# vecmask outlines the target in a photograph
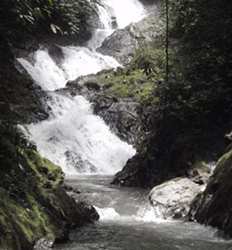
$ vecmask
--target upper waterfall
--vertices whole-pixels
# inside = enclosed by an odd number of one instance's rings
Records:
[[[96,50],[103,40],[114,31],[116,27],[122,28],[131,23],[139,21],[145,15],[145,11],[141,3],[137,0],[103,0],[102,4],[99,8],[99,15],[102,25],[100,29],[96,30],[92,38],[86,45],[86,47],[72,46],[60,47],[63,55],[61,60],[58,64],[46,49],[41,49],[35,52],[30,59],[24,58],[19,58],[18,60],[31,76],[34,80],[36,84],[40,85],[44,90],[49,91],[50,99],[48,104],[51,108],[49,119],[39,123],[27,125],[31,138],[36,144],[41,154],[62,167],[66,174],[87,173],[113,174],[124,166],[127,160],[135,154],[135,149],[130,145],[122,141],[115,135],[111,132],[109,128],[101,118],[93,114],[90,103],[84,97],[80,96],[72,97],[67,94],[62,94],[51,92],[65,87],[67,81],[76,79],[77,77],[96,73],[104,69],[116,68],[121,65],[114,58],[100,54]],[[116,26],[112,22],[116,22]]]
[[[117,27],[120,29],[124,28],[131,23],[140,21],[145,15],[145,10],[142,4],[137,0],[131,0],[127,1],[123,0],[103,0],[103,4],[108,7],[111,11],[110,10],[111,17],[115,18],[116,19]]]

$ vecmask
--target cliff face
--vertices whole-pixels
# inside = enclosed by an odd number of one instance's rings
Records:
[[[232,176],[232,150],[223,155],[218,162],[214,173],[210,179],[206,189],[203,193],[199,194],[192,203],[191,210],[189,215],[191,219],[207,225],[211,225],[220,229],[230,236],[232,236],[232,216],[231,212],[232,202],[231,196],[232,184],[231,180]]]

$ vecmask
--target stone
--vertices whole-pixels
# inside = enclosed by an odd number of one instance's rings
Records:
[[[152,42],[160,35],[163,28],[163,24],[159,17],[160,13],[159,12],[158,7],[154,7],[152,13],[146,17],[141,21],[137,23],[132,24],[128,26],[124,29],[120,29],[116,31],[103,42],[102,45],[98,50],[101,53],[112,56],[117,59],[120,63],[125,64],[129,63],[133,57],[137,49],[145,44]]]
[[[173,218],[177,219],[185,217],[188,213],[190,208],[190,204],[197,194],[201,191],[202,187],[194,182],[187,178],[176,178],[154,187],[151,191],[149,195],[149,200],[151,204],[155,209],[155,211],[158,211],[158,216],[164,219]]]

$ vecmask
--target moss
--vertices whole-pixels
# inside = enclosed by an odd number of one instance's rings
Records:
[[[53,188],[55,188],[59,185],[63,183],[64,179],[64,175],[60,167],[54,164],[50,161],[48,159],[42,158],[35,150],[29,149],[25,149],[27,150],[20,150],[22,154],[22,155],[27,161],[27,162],[32,170],[34,171],[36,175],[39,179],[40,185],[50,184]]]
[[[46,183],[50,183],[51,188],[55,189],[63,182],[63,175],[61,169],[39,155],[35,150],[29,149],[24,150],[22,149],[18,149],[20,153],[19,157],[25,160],[24,165],[24,171],[27,171],[28,177],[32,176],[33,183],[29,180],[16,179],[12,177],[9,178],[13,187],[12,189],[0,189],[1,200],[0,203],[0,224],[3,229],[4,227],[4,234],[8,233],[18,235],[23,235],[28,243],[32,243],[45,235],[54,238],[55,227],[53,223],[46,212],[46,210],[40,202],[41,197],[47,199],[50,193],[49,189],[45,189],[44,187]],[[6,245],[9,244],[8,237],[3,237],[1,240],[3,241],[2,245]],[[25,195],[18,197],[22,188],[24,189]],[[16,195],[18,199],[14,199]]]
[[[27,205],[25,207],[13,200],[4,190],[0,191],[1,196],[0,207],[0,224],[3,229],[3,235],[16,235],[13,237],[23,236],[27,242],[32,243],[36,240],[46,235],[47,236],[54,239],[54,227],[45,211],[32,195],[28,195],[26,201]],[[8,237],[2,237],[1,240],[3,245],[9,244]]]
[[[155,88],[155,83],[152,79],[148,79],[148,78],[141,69],[130,70],[130,69],[121,69],[116,72],[109,72],[98,75],[98,82],[100,82],[105,91],[104,91],[106,95],[115,96],[121,98],[133,98],[137,101],[141,103],[148,101],[152,95]]]
[[[80,219],[80,215],[78,215],[75,201],[68,196],[62,189],[61,185],[63,182],[64,176],[60,168],[48,160],[40,156],[33,145],[27,142],[16,129],[0,124],[0,175],[1,179],[0,186],[0,249],[15,250],[32,250],[34,242],[43,237],[51,239],[66,237],[66,226],[72,223],[77,225]]]
[[[149,45],[144,48],[137,51],[133,59],[129,65],[124,68],[120,68],[116,71],[105,71],[97,75],[97,82],[100,83],[103,88],[106,95],[115,96],[121,98],[133,98],[140,103],[143,104],[157,102],[154,92],[157,86],[164,78],[164,70],[165,56],[163,48],[159,45]]]

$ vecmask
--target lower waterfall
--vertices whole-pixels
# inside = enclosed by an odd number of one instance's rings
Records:
[[[50,119],[36,124],[32,124],[28,126],[32,139],[36,142],[38,149],[42,155],[46,157],[58,165],[62,167],[66,175],[73,175],[79,173],[112,174],[121,169],[128,159],[134,155],[135,151],[133,147],[122,141],[115,135],[110,130],[101,118],[93,114],[90,103],[85,98],[81,96],[72,97],[53,93],[50,101],[52,110]]]

